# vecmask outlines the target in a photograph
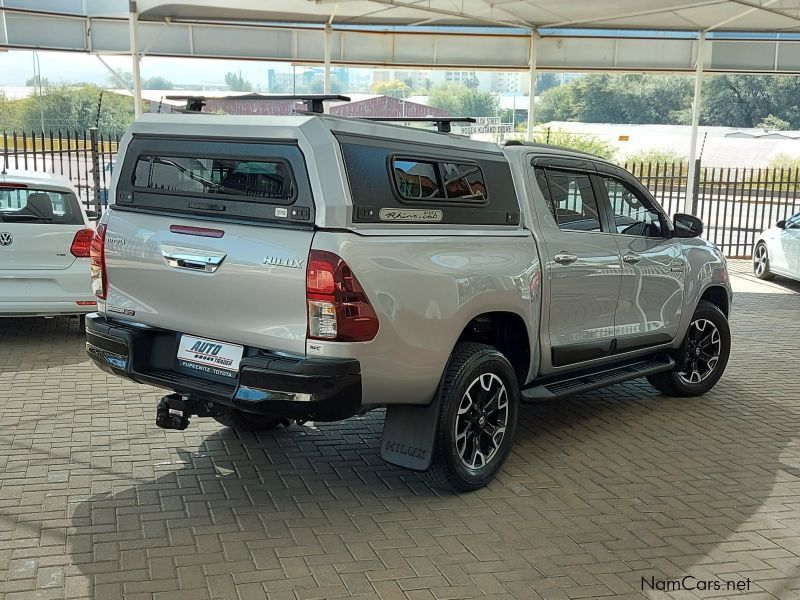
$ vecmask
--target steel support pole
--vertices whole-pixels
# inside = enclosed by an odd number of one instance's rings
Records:
[[[329,95],[331,88],[331,43],[332,31],[331,26],[327,24],[324,30],[324,93]]]
[[[694,95],[692,109],[691,130],[689,154],[688,177],[683,209],[684,212],[691,214],[693,206],[694,196],[697,192],[695,187],[696,171],[696,160],[699,118],[701,109],[702,91],[702,84],[705,55],[705,32],[700,30],[698,38],[696,62]]]
[[[129,39],[132,62],[133,95],[135,115],[137,117],[141,116],[142,112],[141,84],[140,67],[140,60],[141,56],[139,51],[138,36],[138,15],[137,6],[135,0],[129,0]]]
[[[533,124],[535,119],[535,96],[537,73],[537,46],[538,30],[532,29],[530,37],[529,62],[529,98],[528,107],[527,134],[527,139],[531,141],[532,137]]]

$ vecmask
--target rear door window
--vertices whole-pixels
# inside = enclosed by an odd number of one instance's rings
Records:
[[[72,193],[29,188],[0,188],[0,222],[6,222],[40,224],[83,224],[83,219],[77,199]]]
[[[590,176],[583,173],[536,167],[536,173],[537,181],[550,211],[559,228],[566,231],[587,231],[597,232],[602,230],[598,203],[593,190]]]

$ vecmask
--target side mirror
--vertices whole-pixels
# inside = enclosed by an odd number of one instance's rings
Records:
[[[690,238],[699,237],[703,232],[703,222],[698,218],[692,215],[680,213],[676,213],[673,218],[673,222],[675,227],[675,236],[681,238]]]
[[[92,221],[97,221],[100,217],[100,215],[98,211],[92,210],[86,210],[85,212],[88,219]]]
[[[780,221],[776,222],[775,226],[780,229],[785,229],[786,223],[786,221],[784,220],[778,220]]]

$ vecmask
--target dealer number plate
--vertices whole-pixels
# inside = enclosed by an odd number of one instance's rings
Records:
[[[234,379],[238,376],[240,362],[243,354],[243,346],[189,335],[182,335],[180,341],[177,353],[177,363],[185,369],[196,371],[198,375],[209,375]]]

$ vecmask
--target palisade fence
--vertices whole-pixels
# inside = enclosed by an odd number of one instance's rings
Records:
[[[800,211],[800,168],[766,168],[704,167],[698,159],[695,174],[695,191],[692,200],[692,212],[704,221],[706,238],[718,245],[727,257],[749,257],[755,237],[765,228]],[[106,207],[113,163],[118,149],[119,136],[107,134],[93,128],[87,131],[11,132],[3,132],[0,137],[0,149],[7,168],[49,172],[62,174],[72,180],[79,191],[81,201],[90,209],[101,211]],[[688,177],[688,165],[684,163],[649,163],[636,162],[623,165],[642,181],[670,215],[683,210]]]
[[[85,131],[67,131],[31,132],[5,131],[0,134],[0,169],[27,170],[60,174],[71,180],[78,190],[80,200],[89,209],[101,212],[107,202],[113,164],[119,144],[119,136],[99,132],[95,127]]]

